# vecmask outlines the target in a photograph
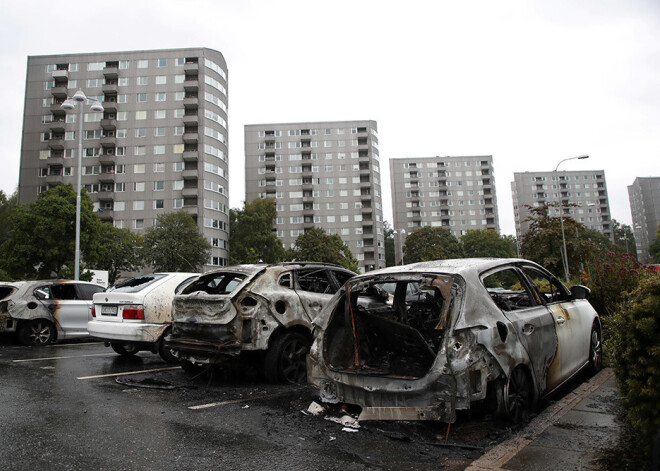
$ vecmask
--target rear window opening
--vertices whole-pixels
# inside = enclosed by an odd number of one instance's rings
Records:
[[[10,296],[16,289],[16,288],[9,286],[4,286],[0,287],[0,300],[4,299]]]
[[[216,272],[202,276],[183,289],[182,294],[188,294],[200,291],[214,295],[221,295],[230,294],[247,276],[243,274],[224,272]]]
[[[142,290],[153,283],[167,276],[163,274],[151,274],[149,275],[144,275],[133,278],[119,283],[112,287],[108,289],[108,292],[120,292],[133,293],[138,292]]]
[[[406,378],[420,378],[427,374],[435,360],[454,308],[455,286],[453,277],[446,275],[428,275],[411,278],[384,281],[377,279],[357,284],[349,284],[345,294],[336,306],[324,337],[324,356],[330,369],[358,374],[388,376]]]

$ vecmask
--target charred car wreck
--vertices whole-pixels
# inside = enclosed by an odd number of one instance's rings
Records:
[[[535,263],[518,259],[464,259],[421,263],[371,272],[351,279],[316,320],[315,338],[308,360],[308,380],[317,387],[322,402],[355,404],[362,408],[360,420],[434,420],[454,422],[456,411],[470,409],[477,401],[515,421],[522,421],[535,402],[587,366],[594,371],[601,367],[601,330],[599,317],[586,299],[588,288],[577,286],[570,291],[551,274]]]
[[[250,358],[259,362],[268,381],[304,382],[306,377],[305,357],[311,344],[312,321],[344,283],[355,273],[337,266],[315,263],[292,262],[273,265],[238,265],[205,274],[187,286],[174,297],[172,312],[172,330],[165,343],[181,361],[184,369],[193,370],[204,365],[221,366],[240,356],[255,354]]]

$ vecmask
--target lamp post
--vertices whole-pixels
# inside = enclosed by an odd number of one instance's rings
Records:
[[[562,257],[562,262],[565,276],[565,280],[568,284],[569,280],[568,261],[567,255],[566,240],[564,231],[563,216],[563,204],[561,198],[561,191],[559,191],[559,204],[560,220],[562,239],[563,248]],[[559,183],[559,179],[558,170],[560,164],[568,160],[585,159],[590,157],[587,155],[582,155],[578,156],[564,159],[559,162],[554,170],[558,184],[558,190],[561,190]]]
[[[62,103],[61,107],[65,112],[73,111],[76,107],[76,102],[79,106],[78,108],[79,112],[78,117],[79,122],[78,139],[77,185],[76,194],[76,225],[75,242],[74,279],[78,282],[80,273],[80,242],[81,210],[81,184],[82,162],[82,144],[83,122],[83,106],[86,101],[90,100],[94,102],[89,109],[94,112],[103,112],[104,108],[98,100],[86,97],[83,91],[79,89],[72,97],[68,98]]]
[[[406,233],[406,229],[401,229],[397,230],[392,231],[394,234],[398,234],[399,238],[399,246],[401,258],[401,265],[404,265],[403,244],[403,237]]]

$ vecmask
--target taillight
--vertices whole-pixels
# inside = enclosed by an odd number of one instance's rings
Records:
[[[141,305],[127,305],[129,306],[124,306],[123,311],[123,319],[144,319],[144,307]]]
[[[95,308],[93,305],[91,309],[91,314],[94,319],[96,317]]]

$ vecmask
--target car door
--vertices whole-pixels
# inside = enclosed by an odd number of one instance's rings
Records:
[[[294,271],[294,286],[302,305],[306,312],[310,322],[316,317],[338,289],[337,283],[330,275],[327,267],[307,267]]]
[[[91,300],[82,299],[82,294],[78,288],[77,283],[58,283],[49,286],[50,298],[44,301],[63,332],[61,337],[65,338],[86,335],[87,333],[87,323],[91,318]]]
[[[552,373],[558,376],[557,380],[562,381],[570,376],[583,366],[588,356],[589,343],[585,339],[589,338],[591,327],[591,317],[582,314],[579,306],[568,289],[554,276],[533,266],[523,266],[522,269],[539,295],[543,303],[547,306],[553,317],[558,343],[558,362],[555,366],[558,370]]]
[[[493,270],[482,276],[482,280],[491,298],[514,327],[517,337],[526,352],[535,375],[538,388],[541,392],[553,387],[554,379],[550,377],[549,372],[557,358],[557,338],[555,332],[554,320],[550,312],[529,285],[522,273],[516,268],[510,266]]]

